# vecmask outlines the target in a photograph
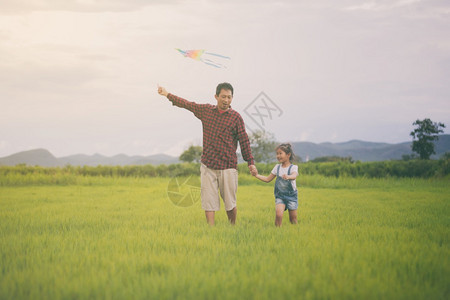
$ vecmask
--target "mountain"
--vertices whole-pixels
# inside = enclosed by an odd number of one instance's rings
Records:
[[[154,165],[165,164],[170,164],[179,162],[178,158],[163,154],[159,154],[148,156],[128,156],[124,154],[121,154],[110,157],[105,156],[98,154],[90,155],[78,154],[76,155],[69,156],[58,158],[62,165],[67,165],[69,164],[74,166],[85,165],[91,166],[102,165],[141,165],[150,164]]]
[[[368,142],[356,140],[340,143],[324,143],[316,144],[309,142],[298,142],[292,143],[293,148],[296,155],[302,158],[304,162],[307,158],[311,160],[318,157],[327,156],[333,156],[346,157],[351,156],[353,160],[368,161],[379,161],[397,159],[402,159],[402,155],[408,155],[412,154],[411,146],[412,142],[405,142],[396,144]],[[436,154],[431,157],[434,159],[441,157],[446,152],[450,152],[450,135],[440,135],[438,140],[435,144],[435,148]]]
[[[439,139],[436,143],[435,146],[436,156],[440,157],[443,154],[447,152],[450,152],[450,135],[440,135]]]
[[[141,165],[150,164],[154,165],[179,163],[178,158],[163,154],[159,154],[147,156],[129,156],[121,154],[111,157],[104,156],[99,154],[89,155],[79,154],[58,158],[52,155],[48,150],[42,149],[35,149],[14,154],[6,157],[0,158],[0,165],[11,166],[19,164],[24,164],[33,166],[37,165],[45,167],[52,167],[69,165],[76,166],[88,166],[107,165],[111,166],[122,165]]]
[[[118,165],[141,165],[150,164],[154,165],[179,163],[178,158],[162,154],[146,156],[129,156],[121,154],[110,157],[104,156],[100,154],[89,155],[79,154],[57,158],[51,154],[48,150],[42,149],[35,149],[14,154],[6,157],[0,158],[0,165],[13,166],[18,164],[35,165],[46,167],[64,166],[66,165],[81,166],[86,165],[90,166],[105,165],[113,166]],[[407,142],[395,144],[367,142],[358,140],[351,140],[351,141],[340,143],[323,143],[317,144],[309,142],[298,142],[292,143],[294,152],[297,156],[301,157],[304,162],[307,158],[311,160],[318,157],[327,156],[335,156],[346,157],[351,156],[353,160],[368,161],[378,161],[398,159],[402,159],[402,155],[408,155],[412,154],[411,147],[411,142]],[[440,157],[445,153],[450,151],[450,135],[440,135],[438,140],[435,144],[436,155],[431,157],[435,159]]]
[[[0,166],[2,165],[13,166],[18,164],[35,165],[50,167],[55,167],[60,165],[60,161],[47,150],[43,149],[35,149],[31,150],[17,153],[6,157],[0,158]]]

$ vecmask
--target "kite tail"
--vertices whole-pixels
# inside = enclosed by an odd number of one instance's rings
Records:
[[[221,68],[221,65],[219,64],[217,64],[209,60],[201,60],[202,62],[208,65],[209,65],[213,66],[217,68]]]
[[[226,59],[232,59],[229,57],[218,54],[208,52],[204,52],[204,54],[210,55],[223,58]]]

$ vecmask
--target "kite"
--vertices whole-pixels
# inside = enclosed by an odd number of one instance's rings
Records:
[[[220,62],[226,62],[224,61],[229,60],[232,58],[225,56],[209,52],[206,52],[206,50],[183,50],[176,48],[176,50],[180,52],[184,57],[187,57],[195,60],[200,61],[208,65],[218,68],[227,68],[225,67],[227,66]]]

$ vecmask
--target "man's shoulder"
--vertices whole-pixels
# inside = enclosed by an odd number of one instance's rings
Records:
[[[235,110],[231,108],[229,110],[229,114],[234,117],[238,119],[244,120],[243,119],[240,113]]]
[[[240,116],[240,113],[232,108],[230,106],[229,111],[230,113],[235,114]]]

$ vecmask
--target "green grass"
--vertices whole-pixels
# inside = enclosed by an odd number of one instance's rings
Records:
[[[168,178],[78,178],[68,181],[76,184],[48,185],[0,186],[0,299],[279,299],[448,299],[450,295],[450,187],[448,180],[402,179],[357,179],[308,176],[299,179],[299,222],[297,226],[289,224],[286,212],[282,228],[274,228],[273,184],[262,184],[245,175],[240,175],[237,226],[228,225],[223,207],[216,215],[216,227],[208,227],[199,203],[183,209],[172,204],[167,197]]]

